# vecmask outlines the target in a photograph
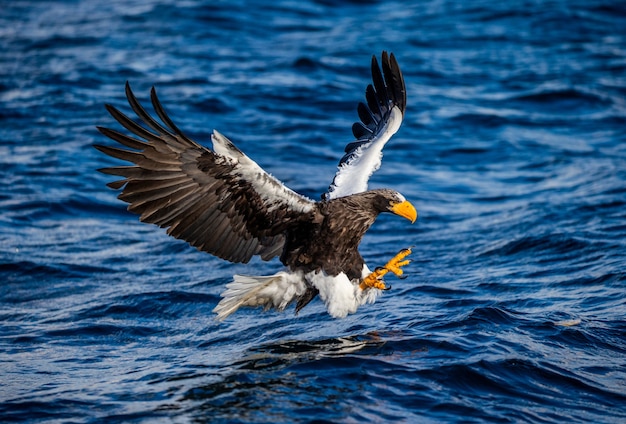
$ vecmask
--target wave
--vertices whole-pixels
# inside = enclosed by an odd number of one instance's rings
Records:
[[[538,236],[525,236],[512,240],[503,242],[501,246],[489,249],[481,253],[481,256],[510,256],[521,255],[537,257],[567,254],[570,254],[575,251],[579,252],[590,248],[590,243],[579,238],[560,233],[555,233]]]
[[[510,101],[527,103],[531,103],[537,106],[544,106],[554,108],[558,108],[561,112],[565,109],[577,108],[581,107],[586,108],[599,106],[606,107],[612,104],[611,100],[594,93],[579,90],[575,88],[564,88],[560,89],[545,89],[532,93],[514,96],[509,99]]]

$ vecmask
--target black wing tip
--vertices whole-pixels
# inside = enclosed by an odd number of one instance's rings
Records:
[[[108,147],[100,144],[93,144],[92,147],[101,152],[107,154],[106,151]],[[98,129],[100,129],[99,127]]]
[[[111,135],[116,132],[116,131],[107,127],[96,125],[96,129],[102,134],[108,137],[113,139],[113,137]]]
[[[104,106],[108,113],[114,117],[116,116],[114,115],[120,111],[116,108],[116,107],[111,104],[107,103],[105,103]]]
[[[96,171],[106,175],[112,175],[120,177],[124,177],[124,175],[121,175],[118,170],[117,172],[115,167],[105,167],[96,169]],[[122,188],[129,180],[125,178],[123,179],[110,182],[106,183],[106,186],[112,189],[117,190]],[[101,150],[100,148],[105,146],[98,145],[94,145],[95,149]]]
[[[132,104],[132,103],[133,98],[136,102],[136,96],[135,96],[133,91],[128,80],[125,83],[124,90],[125,88],[125,94],[128,101]]]
[[[403,75],[396,57],[393,52],[388,53],[386,50],[383,50],[381,57],[382,70],[387,88],[389,94],[395,106],[399,108],[403,115],[406,108],[406,89]]]
[[[133,94],[133,93],[129,80],[126,80],[125,83],[125,92],[128,98],[128,93]]]
[[[131,87],[130,82],[127,80],[125,83],[125,94],[131,106],[133,105],[133,103],[139,104],[139,102]],[[154,86],[151,87],[151,92],[154,91]]]
[[[157,142],[162,141],[168,143],[168,140],[177,139],[177,141],[191,147],[198,148],[200,146],[185,135],[174,123],[165,111],[156,93],[156,87],[152,86],[150,92],[150,99],[157,117],[161,119],[161,123],[143,107],[134,93],[128,80],[125,83],[125,93],[128,103],[138,119],[130,117],[126,115],[113,105],[109,104],[104,105],[109,114],[125,128],[135,135],[149,142]]]
[[[111,138],[110,135],[114,130],[110,129],[110,128],[98,125],[96,125],[96,129],[102,134],[110,138]]]
[[[106,186],[110,188],[110,189],[117,190],[121,189],[128,181],[124,179],[125,180],[120,180],[107,183],[106,182]]]
[[[360,121],[355,123],[352,128],[353,134],[357,140],[368,139],[370,135],[376,133],[381,122],[384,122],[389,111],[396,106],[404,117],[406,106],[406,91],[404,79],[400,68],[394,53],[389,53],[384,49],[381,54],[381,58],[380,65],[376,55],[372,55],[371,64],[372,83],[367,85],[366,92],[366,103],[360,103],[357,109]]]

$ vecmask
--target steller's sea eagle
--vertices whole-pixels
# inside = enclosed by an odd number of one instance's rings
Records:
[[[107,185],[114,189],[122,189],[119,199],[129,203],[128,210],[140,215],[140,220],[166,228],[169,235],[187,242],[198,249],[232,262],[246,263],[255,255],[266,261],[278,256],[287,269],[270,276],[233,276],[214,311],[221,321],[242,306],[257,306],[281,311],[295,301],[297,312],[319,294],[331,317],[344,317],[366,303],[372,303],[386,287],[382,278],[388,271],[400,276],[410,250],[404,249],[385,265],[371,272],[357,249],[361,239],[380,213],[390,212],[414,222],[418,212],[400,193],[389,189],[366,190],[369,178],[381,163],[383,147],[401,125],[406,105],[406,90],[402,74],[394,55],[383,51],[381,67],[374,55],[371,62],[372,84],[368,85],[365,94],[366,102],[358,105],[359,121],[351,127],[356,140],[348,144],[333,181],[321,201],[314,201],[291,190],[265,171],[218,131],[212,133],[213,150],[202,146],[186,136],[167,115],[152,88],[151,103],[162,123],[158,122],[140,105],[127,82],[126,95],[132,109],[144,125],[139,124],[110,105],[106,105],[108,112],[136,138],[108,128],[98,127],[101,133],[131,150],[99,145],[94,146],[105,154],[133,164],[99,169],[103,173],[124,177]]]

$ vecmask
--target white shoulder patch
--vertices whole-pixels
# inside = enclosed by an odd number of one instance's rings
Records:
[[[267,205],[269,211],[284,207],[285,205],[289,206],[292,210],[304,213],[310,212],[313,208],[314,202],[306,197],[299,194],[285,186],[282,182],[265,171],[260,166],[241,151],[226,137],[214,129],[211,137],[213,144],[213,149],[215,153],[231,160],[236,167],[235,172],[249,182]]]
[[[214,152],[219,155],[227,157],[234,160],[238,162],[241,158],[245,156],[230,140],[220,133],[218,131],[214,130],[211,136],[213,147]]]

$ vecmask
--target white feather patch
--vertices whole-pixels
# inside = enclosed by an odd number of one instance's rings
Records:
[[[359,282],[351,282],[343,272],[336,276],[329,276],[322,272],[312,272],[305,275],[305,278],[313,284],[319,291],[319,296],[325,304],[329,314],[335,318],[343,318],[352,313],[356,312],[358,307],[366,303],[372,303],[377,299],[381,292],[376,289],[368,289],[364,291],[359,287]],[[369,269],[365,266],[363,272],[364,276],[369,274]]]
[[[341,164],[339,167],[329,191],[329,199],[332,199],[366,191],[368,188],[368,182],[370,177],[381,165],[383,148],[388,141],[399,129],[403,119],[403,115],[400,109],[395,105],[391,111],[388,120],[379,133],[374,136],[369,143],[364,144],[356,149],[353,153],[353,157],[346,162]]]
[[[305,275],[301,272],[292,273],[280,272],[274,275],[266,276],[249,276],[235,275],[233,282],[227,284],[226,289],[221,295],[223,298],[213,310],[217,315],[216,320],[223,320],[243,306],[254,307],[262,306],[265,310],[272,308],[282,311],[299,297],[305,293],[307,286],[304,279],[319,290],[319,296],[325,304],[329,314],[335,318],[345,318],[348,314],[355,313],[359,306],[368,303],[374,303],[382,291],[375,289],[361,290],[358,281],[351,282],[343,272],[334,277],[321,272],[310,272]],[[370,271],[365,265],[362,273],[363,277],[369,275]]]
[[[283,311],[289,304],[304,293],[306,288],[303,278],[302,273],[293,274],[285,272],[281,272],[270,276],[250,276],[234,275],[234,281],[226,285],[226,289],[221,295],[223,298],[213,310],[217,315],[216,319],[223,320],[237,310],[242,306],[248,306],[252,307],[261,306],[266,310],[273,308],[279,311]]]
[[[237,163],[241,157],[245,156],[228,138],[224,136],[220,133],[218,131],[214,130],[211,136],[213,147],[214,152],[220,155],[231,159]]]
[[[227,138],[217,131],[214,130],[211,137],[213,144],[213,150],[219,155],[228,158],[236,165],[235,173],[250,183],[261,198],[267,207],[269,212],[282,208],[286,205],[292,210],[297,212],[308,213],[313,209],[314,202],[306,197],[299,194],[290,189],[277,179],[263,170],[260,166],[241,151]]]

